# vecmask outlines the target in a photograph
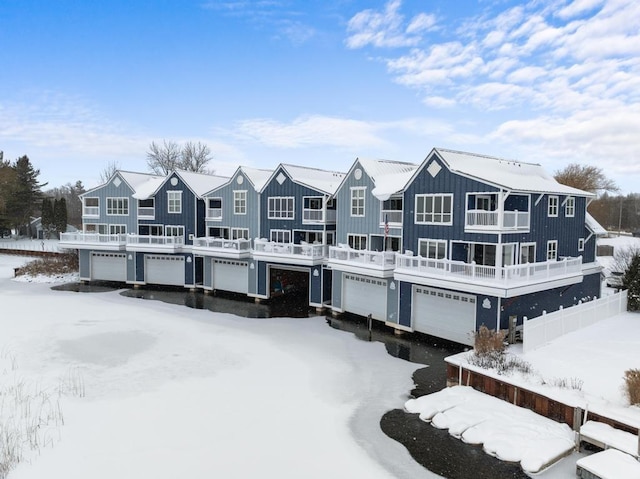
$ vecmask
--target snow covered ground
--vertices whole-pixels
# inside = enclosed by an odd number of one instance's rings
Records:
[[[57,252],[65,250],[59,248],[59,240],[55,239],[47,239],[43,240],[27,238],[14,239],[12,238],[0,238],[0,249],[35,251]]]
[[[22,265],[26,258],[0,256],[0,385],[24,384],[26,398],[41,393],[62,414],[64,426],[43,419],[43,432],[34,451],[25,451],[24,462],[8,475],[10,479],[47,478],[81,479],[209,477],[402,478],[433,476],[412,460],[403,446],[384,435],[379,426],[380,417],[390,409],[401,407],[413,385],[411,377],[416,365],[389,356],[382,344],[363,342],[326,325],[324,318],[292,319],[249,319],[162,303],[121,297],[117,292],[81,293],[51,291],[47,284],[13,282],[13,268]],[[31,414],[20,408],[12,423],[34,420],[41,412]],[[11,412],[5,402],[0,418],[7,422]]]

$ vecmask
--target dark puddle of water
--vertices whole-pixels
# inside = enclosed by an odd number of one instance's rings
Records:
[[[202,290],[186,291],[182,288],[143,288],[138,289],[128,289],[120,293],[123,296],[151,300],[157,300],[172,304],[183,305],[191,308],[207,310],[214,312],[234,314],[242,317],[255,318],[287,317],[298,318],[308,317],[313,310],[309,308],[306,298],[301,298],[295,295],[285,295],[261,303],[257,303],[246,295],[220,292],[205,294]]]
[[[123,288],[122,283],[100,282],[94,282],[90,283],[66,283],[50,287],[52,290],[59,291],[90,293],[95,293],[115,291]]]
[[[386,435],[405,446],[414,460],[430,471],[449,479],[524,479],[528,477],[517,464],[506,463],[488,455],[480,447],[468,445],[453,437],[445,430],[439,430],[420,420],[417,414],[410,414],[400,408],[388,412],[381,418],[380,427]],[[387,327],[378,322],[373,323],[371,332],[369,332],[367,322],[358,317],[345,314],[341,319],[328,318],[328,323],[334,328],[351,332],[360,340],[381,342],[385,344],[387,352],[393,356],[427,367],[417,369],[412,376],[415,387],[409,394],[413,397],[418,397],[438,391],[446,387],[446,357],[463,351],[468,348],[461,345],[419,334],[397,336]]]

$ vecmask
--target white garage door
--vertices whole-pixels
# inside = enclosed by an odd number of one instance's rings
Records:
[[[370,313],[373,318],[384,321],[386,320],[387,310],[387,281],[353,274],[343,273],[342,301],[342,310],[367,317]]]
[[[91,280],[97,280],[126,282],[126,255],[123,253],[92,253],[91,260]]]
[[[243,262],[230,260],[224,260],[212,259],[212,281],[213,289],[218,290],[244,293],[248,293],[248,266],[247,262]]]
[[[185,286],[185,272],[184,257],[180,256],[160,255],[145,255],[145,282],[151,284],[170,285]]]
[[[476,328],[476,297],[448,291],[418,286],[413,286],[412,321],[414,330],[463,344],[472,345],[473,339],[471,334]]]

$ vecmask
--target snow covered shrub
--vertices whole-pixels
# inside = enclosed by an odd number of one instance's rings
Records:
[[[628,290],[628,300],[627,309],[630,311],[636,311],[640,310],[640,252],[636,252],[632,258],[628,267],[625,272],[623,279],[623,287]]]
[[[77,253],[73,252],[51,257],[45,257],[29,262],[19,270],[18,275],[25,275],[36,276],[41,275],[50,276],[59,274],[72,273],[77,272],[79,268],[78,257]]]
[[[489,330],[484,324],[474,334],[474,353],[478,356],[499,354],[504,352],[505,348],[505,338],[508,331],[501,331]]]
[[[640,369],[631,369],[626,371],[624,375],[625,383],[625,387],[628,399],[631,405],[640,405]]]

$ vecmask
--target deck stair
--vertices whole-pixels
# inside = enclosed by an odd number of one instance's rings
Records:
[[[610,449],[616,449],[632,456],[638,460],[638,453],[640,448],[638,436],[622,430],[614,428],[607,424],[595,421],[587,421],[580,427],[579,434],[580,442],[586,442],[605,450]]]

